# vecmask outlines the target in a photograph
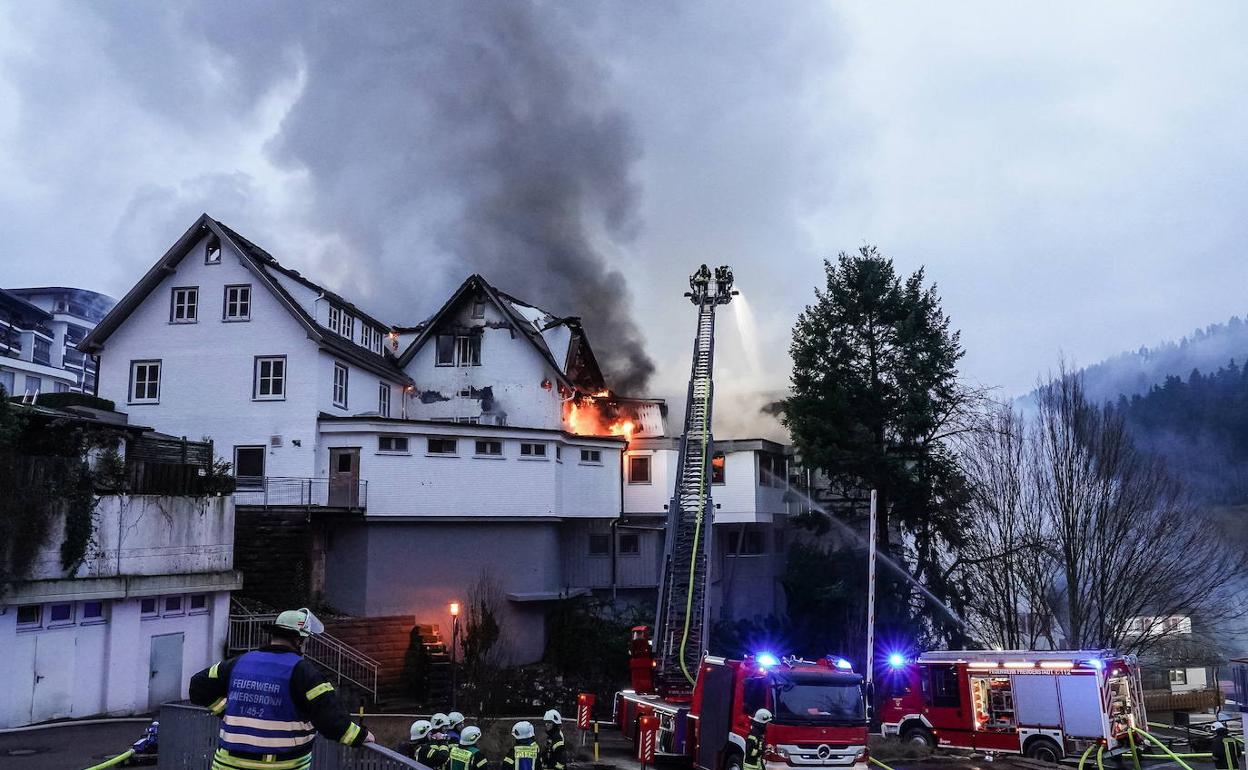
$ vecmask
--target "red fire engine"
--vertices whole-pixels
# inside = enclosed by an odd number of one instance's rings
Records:
[[[941,651],[924,653],[912,662],[890,658],[891,671],[877,684],[881,695],[880,717],[884,734],[899,736],[903,742],[1019,754],[1053,763],[1067,756],[1077,756],[1092,745],[1104,745],[1111,754],[1129,750],[1128,733],[1132,727],[1144,728],[1146,721],[1138,665],[1134,657],[1103,651]]]
[[[814,662],[762,653],[741,661],[703,655],[707,624],[706,585],[714,509],[711,499],[710,468],[714,445],[711,437],[712,375],[715,309],[734,296],[732,273],[725,265],[712,272],[704,265],[691,278],[688,296],[699,309],[693,363],[673,496],[668,507],[666,546],[653,643],[646,626],[635,628],[630,649],[632,688],[615,696],[615,720],[625,735],[636,741],[640,723],[657,721],[656,755],[688,758],[698,770],[727,770],[741,767],[752,714],[765,707],[775,715],[765,732],[767,770],[789,767],[854,767],[865,770],[867,733],[863,680],[844,659],[829,657]]]

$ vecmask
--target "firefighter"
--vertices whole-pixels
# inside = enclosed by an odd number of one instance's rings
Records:
[[[566,751],[561,728],[562,719],[558,711],[550,708],[544,715],[544,723],[546,739],[540,758],[542,770],[566,770]]]
[[[1219,721],[1215,721],[1209,726],[1213,732],[1213,739],[1211,750],[1214,766],[1218,770],[1237,770],[1239,766],[1239,749],[1237,740],[1229,735],[1229,731],[1225,724]]]
[[[300,770],[311,767],[313,742],[317,733],[346,745],[357,746],[375,740],[371,732],[352,720],[334,692],[334,688],[316,666],[301,656],[306,637],[324,630],[319,620],[306,608],[281,612],[268,628],[269,643],[259,649],[216,663],[191,677],[189,697],[195,704],[208,707],[214,714],[223,715],[218,744],[211,766],[212,770]]]
[[[481,729],[472,725],[463,729],[456,745],[451,748],[447,765],[448,770],[486,770],[489,764],[488,760],[478,745],[481,735]]]
[[[541,770],[541,763],[533,725],[527,721],[519,721],[512,727],[512,735],[515,741],[511,750],[504,759],[505,770]]]
[[[692,275],[690,280],[694,295],[698,297],[706,295],[709,289],[709,284],[711,280],[711,272],[706,264],[701,264],[697,271]]]
[[[451,745],[447,732],[449,725],[449,718],[446,714],[439,712],[432,715],[430,720],[432,728],[430,743],[435,749],[434,758],[440,761],[438,765],[429,765],[436,770],[441,770],[445,765],[449,756]]]
[[[410,738],[413,745],[413,756],[417,762],[434,769],[441,768],[445,759],[443,748],[434,743],[432,722],[428,720],[417,720],[410,726]]]
[[[457,711],[452,711],[447,715],[447,719],[449,726],[447,733],[448,737],[448,744],[452,746],[456,745],[465,726],[465,718],[463,714]]]
[[[766,726],[773,718],[772,712],[764,708],[759,708],[751,718],[750,731],[746,738],[746,747],[743,761],[742,770],[763,770],[764,764],[765,736]]]

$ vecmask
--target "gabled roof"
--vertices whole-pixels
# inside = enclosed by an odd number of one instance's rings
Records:
[[[559,317],[539,307],[522,301],[494,287],[479,274],[473,274],[464,281],[432,317],[409,330],[417,332],[416,336],[399,358],[399,365],[405,367],[426,343],[450,311],[467,295],[484,296],[507,318],[514,331],[518,332],[529,342],[554,370],[561,383],[570,389],[590,393],[606,389],[603,377],[578,316]],[[552,350],[553,332],[560,329],[566,330],[568,337],[565,350],[560,342]]]
[[[0,307],[7,308],[10,312],[18,314],[24,320],[47,321],[52,319],[52,314],[36,306],[9,290],[0,289]]]
[[[318,323],[269,271],[276,271],[293,278],[347,308],[354,314],[386,330],[390,326],[378,321],[338,295],[308,280],[295,271],[280,265],[276,259],[250,241],[206,214],[202,214],[191,226],[78,345],[78,349],[87,353],[95,353],[102,349],[106,341],[160,283],[182,260],[207,232],[212,232],[242,257],[241,261],[306,330],[309,338],[338,355],[376,373],[405,381],[409,379],[388,354],[377,354],[346,340]]]

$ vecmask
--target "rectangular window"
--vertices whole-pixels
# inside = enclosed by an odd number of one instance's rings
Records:
[[[164,615],[180,615],[184,614],[184,608],[183,597],[179,596],[167,596],[164,601]]]
[[[161,365],[161,361],[132,361],[130,376],[130,396],[129,403],[159,403]]]
[[[711,484],[725,484],[725,473],[726,457],[723,452],[714,452],[712,456],[711,471]]]
[[[556,445],[555,450],[555,457],[557,461],[562,461],[562,455],[561,446]]]
[[[619,553],[622,555],[638,555],[640,552],[640,537],[638,533],[621,533],[619,537]]]
[[[520,446],[520,453],[522,457],[536,457],[545,458],[547,448],[545,443],[538,443],[522,442]]]
[[[189,596],[189,612],[194,614],[208,611],[206,594],[198,594]]]
[[[354,317],[344,311],[342,315],[341,326],[341,335],[348,340],[353,340],[354,336]]]
[[[1183,668],[1174,668],[1169,670],[1169,681],[1171,685],[1187,685],[1187,670]]]
[[[79,622],[83,624],[97,623],[105,621],[104,614],[104,602],[97,600],[95,601],[87,601],[79,603]]]
[[[786,460],[785,456],[759,452],[758,456],[759,460],[759,486],[784,487],[787,475],[786,466]]]
[[[610,539],[608,534],[589,534],[588,550],[590,556],[605,556],[609,554],[610,546]]]
[[[250,285],[227,285],[224,289],[223,312],[223,321],[245,321],[250,320],[250,309],[251,289]]]
[[[286,356],[269,356],[267,357],[256,357],[253,378],[253,400],[284,400],[285,394]]]
[[[30,629],[42,627],[42,609],[41,605],[23,605],[18,607],[16,620],[18,629]]]
[[[382,345],[383,333],[381,330],[362,322],[361,329],[361,344],[372,352],[380,354],[382,351]]]
[[[747,555],[761,555],[764,551],[764,542],[763,531],[756,529],[746,529],[745,538],[742,543],[740,530],[730,530],[727,534],[727,540],[726,551],[728,556]]]
[[[257,489],[262,487],[265,470],[265,461],[266,451],[264,446],[235,446],[234,451],[234,470],[238,489]]]
[[[479,456],[502,456],[502,446],[501,441],[491,440],[477,440],[475,443],[475,454]]]
[[[580,462],[583,464],[601,464],[601,450],[593,449],[582,449],[580,452]]]
[[[342,318],[343,314],[341,309],[332,305],[329,308],[329,327],[332,332],[341,334],[342,322]]]
[[[474,319],[483,319],[485,316],[485,304],[484,300],[479,300],[474,300],[472,305],[471,316]]]
[[[929,670],[931,699],[932,706],[946,708],[958,708],[961,704],[956,667],[952,665],[932,665]]]
[[[333,405],[342,409],[346,409],[348,405],[348,390],[349,370],[347,366],[335,363],[334,367],[333,380]]]
[[[474,416],[472,417],[461,417],[455,418],[454,422],[462,424],[480,424],[480,416]]]
[[[409,450],[409,439],[405,436],[378,436],[378,451],[384,453],[393,453],[406,454]]]
[[[37,364],[50,365],[51,361],[51,342],[38,337],[33,337],[34,343],[32,357],[32,361]]]
[[[452,335],[438,335],[436,338],[436,366],[455,366],[455,337]]]
[[[382,417],[390,417],[391,386],[385,382],[380,382],[378,394],[378,414]]]
[[[24,384],[25,393],[33,395],[42,392],[43,385],[42,378],[26,374]]]
[[[640,456],[630,456],[628,461],[629,483],[634,484],[651,484],[651,457],[647,455]]]
[[[441,438],[429,437],[427,440],[427,452],[430,454],[453,455],[457,453],[457,440],[450,438]]]
[[[4,397],[10,397],[14,395],[14,373],[11,371],[0,371],[0,388]]]
[[[170,323],[195,323],[197,319],[197,307],[198,287],[180,287],[172,289]]]
[[[148,597],[140,599],[140,611],[141,617],[148,618],[157,616],[159,607],[158,599],[155,597]]]
[[[208,237],[206,245],[205,258],[205,264],[213,265],[220,264],[221,258],[221,248],[219,238],[214,234]]]
[[[62,603],[49,605],[48,618],[48,627],[71,625],[75,622],[73,607],[72,603]]]
[[[457,359],[457,365],[461,367],[481,365],[481,335],[469,335],[456,337]]]

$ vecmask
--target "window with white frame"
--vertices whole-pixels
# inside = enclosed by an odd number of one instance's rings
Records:
[[[373,352],[378,354],[382,354],[384,334],[380,329],[363,323],[361,331],[361,344]]]
[[[255,360],[255,365],[253,379],[253,400],[283,400],[285,396],[286,362],[286,356],[257,356]]]
[[[73,603],[56,603],[48,606],[47,625],[49,628],[53,627],[71,625],[75,624],[75,617]]]
[[[580,463],[585,464],[601,464],[601,450],[593,449],[580,449]]]
[[[42,605],[22,605],[17,608],[17,613],[16,622],[18,630],[42,628]]]
[[[481,365],[481,334],[471,335],[438,335],[436,339],[436,357],[435,362],[437,366],[451,366],[464,367]]]
[[[405,436],[393,436],[383,435],[378,437],[378,452],[382,453],[405,454],[409,453],[409,439]]]
[[[147,619],[152,618],[159,617],[159,599],[156,597],[145,597],[140,600],[140,612],[141,618]]]
[[[498,457],[502,457],[502,445],[501,441],[495,440],[475,440],[475,453],[477,456]]]
[[[170,319],[171,323],[195,323],[197,319],[197,309],[198,287],[177,287],[172,289]]]
[[[130,374],[129,403],[133,404],[152,403],[159,403],[160,387],[161,363],[158,359],[153,361],[132,361]]]
[[[457,454],[457,440],[453,438],[429,437],[427,440],[427,453],[434,455],[453,455]]]
[[[100,600],[92,600],[78,603],[78,616],[80,624],[85,625],[105,622],[105,603]]]
[[[342,409],[346,409],[348,405],[348,391],[349,371],[348,367],[342,364],[335,363],[334,367],[333,382],[333,405]]]
[[[382,417],[390,417],[391,389],[391,385],[383,381],[379,383],[378,398],[378,414]]]
[[[188,597],[188,614],[199,614],[208,612],[208,602],[206,594],[196,594]]]
[[[349,340],[353,338],[354,330],[354,317],[344,310],[336,306],[331,305],[329,311],[329,326],[330,330]]]
[[[241,489],[262,489],[265,470],[266,447],[262,446],[234,446],[234,471],[237,487]]]
[[[185,605],[184,598],[179,595],[165,596],[163,601],[164,607],[163,614],[166,616],[176,616],[185,614]]]
[[[1173,668],[1169,670],[1169,681],[1171,685],[1187,685],[1187,670],[1184,668]]]
[[[223,311],[223,320],[231,322],[250,320],[251,296],[251,285],[228,285],[224,288]]]
[[[521,442],[520,447],[520,453],[522,457],[537,458],[545,458],[547,454],[547,445],[543,443]]]

